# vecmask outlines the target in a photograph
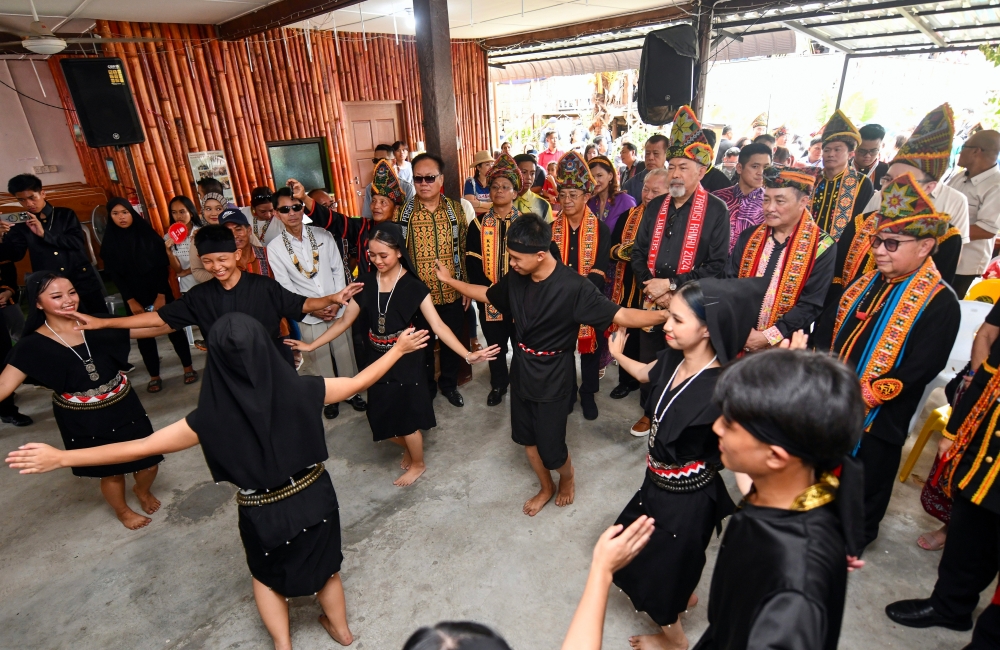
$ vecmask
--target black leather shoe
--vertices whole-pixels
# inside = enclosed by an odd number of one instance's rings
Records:
[[[501,404],[503,396],[507,393],[507,388],[497,389],[498,388],[493,388],[488,395],[487,402],[487,406],[495,406]]]
[[[974,626],[970,616],[960,619],[947,618],[937,612],[931,604],[930,599],[913,599],[898,601],[886,606],[885,611],[888,617],[895,622],[902,625],[915,628],[940,627],[960,631],[968,631]]]
[[[360,395],[361,394],[357,394],[347,401],[352,407],[356,411],[363,412],[367,410],[368,406],[366,402]]]
[[[464,407],[464,400],[461,394],[456,389],[446,392],[442,391],[442,393],[448,400],[453,406],[460,407]]]
[[[628,396],[633,391],[639,388],[625,383],[620,383],[611,391],[610,396],[613,399],[622,399]]]
[[[599,413],[593,394],[581,394],[580,399],[581,406],[584,418],[588,420],[597,420]]]
[[[28,416],[17,412],[13,415],[0,417],[0,421],[4,423],[11,424],[17,427],[22,427],[31,425],[34,421]]]
[[[339,416],[339,404],[337,403],[325,405],[323,413],[326,419],[333,419]]]

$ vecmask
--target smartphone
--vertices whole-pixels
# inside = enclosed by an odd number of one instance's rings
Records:
[[[0,214],[0,219],[8,223],[13,224],[27,222],[32,217],[31,213],[24,211],[18,212]]]

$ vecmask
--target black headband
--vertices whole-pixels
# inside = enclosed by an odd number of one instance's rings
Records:
[[[206,239],[201,242],[196,244],[199,256],[216,253],[234,253],[237,249],[235,239],[220,240],[210,239]]]
[[[799,458],[810,465],[815,465],[823,461],[809,451],[800,447],[783,433],[780,428],[771,422],[760,419],[746,422],[738,421],[741,425],[757,439],[769,445],[775,445],[783,448],[791,455]]]
[[[507,244],[507,249],[520,253],[527,254],[533,254],[548,251],[551,246],[547,243],[541,246],[536,246],[520,242],[510,241]]]

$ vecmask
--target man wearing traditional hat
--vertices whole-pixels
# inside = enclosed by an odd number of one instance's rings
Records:
[[[938,247],[933,254],[934,263],[945,282],[952,285],[964,242],[968,242],[968,202],[965,196],[940,181],[947,168],[954,132],[952,112],[948,104],[943,104],[925,116],[888,166],[880,182],[886,186],[896,177],[908,173],[914,177],[933,202],[938,213],[948,220],[949,226],[938,241]],[[874,259],[870,252],[872,235],[876,232],[882,195],[877,190],[862,214],[853,218],[843,232],[838,247],[834,287],[828,295],[828,301],[837,300],[844,287],[859,276],[876,268]]]
[[[858,278],[847,287],[837,305],[827,305],[815,328],[813,343],[818,351],[827,351],[857,371],[866,408],[864,434],[854,454],[864,463],[865,517],[865,545],[877,538],[879,525],[887,509],[911,419],[918,406],[926,385],[946,366],[962,317],[955,294],[943,281],[931,258],[939,237],[949,228],[946,217],[938,213],[929,197],[912,174],[903,174],[889,183],[883,191],[877,229],[871,239],[876,268]]]
[[[995,130],[979,130],[971,135],[963,145],[957,163],[965,172],[954,174],[948,181],[949,188],[961,192],[968,200],[969,217],[968,242],[964,243],[955,283],[960,296],[964,295],[972,281],[983,273],[992,256],[997,234],[1000,229],[1000,169],[997,164],[997,159],[1000,154],[1000,134]]]
[[[751,139],[753,139],[765,133],[768,122],[768,112],[762,112],[751,123],[752,132]]]
[[[823,170],[814,189],[812,215],[819,226],[837,241],[852,218],[861,213],[875,191],[870,180],[850,165],[851,155],[861,141],[861,135],[845,114],[838,108],[823,129],[822,162]]]
[[[674,116],[667,156],[669,180],[668,195],[652,199],[647,205],[632,248],[631,265],[636,278],[643,284],[646,308],[666,308],[675,289],[689,280],[717,276],[723,271],[729,252],[729,218],[726,204],[703,188],[700,183],[713,158],[713,153],[691,108],[683,105]],[[650,363],[665,346],[662,331],[642,332],[640,339],[640,362]],[[650,420],[645,414],[631,429],[635,436],[649,430]],[[644,404],[648,396],[649,384],[644,384],[641,390],[641,399]]]
[[[375,223],[395,220],[398,208],[406,202],[406,198],[397,175],[387,160],[380,160],[375,166],[371,183],[370,218],[362,218],[359,225],[350,242],[351,248],[357,251],[358,262],[357,277],[359,281],[363,281],[363,276],[376,271],[368,256],[368,242],[372,228]]]
[[[372,162],[377,165],[381,160],[385,160],[393,170],[395,175],[395,159],[393,153],[392,145],[386,144],[380,144],[376,146]],[[364,218],[372,218],[371,200],[373,193],[373,188],[371,182],[365,189],[361,216]],[[397,182],[405,196],[406,201],[414,198],[415,194],[415,190],[414,185],[405,180],[399,179],[397,173]]]
[[[787,127],[783,124],[773,130],[772,134],[775,139],[775,147],[788,147],[788,138],[789,132]]]
[[[755,329],[751,331],[743,350],[748,352],[775,346],[798,330],[809,332],[812,324],[820,314],[833,277],[836,242],[816,225],[808,210],[815,177],[804,171],[787,167],[768,166],[764,171],[763,223],[757,227],[743,230],[726,265],[725,278],[766,277],[769,281]]]
[[[532,190],[539,167],[535,155],[528,153],[518,155],[513,158],[521,175],[521,188],[515,201],[515,206],[520,213],[532,213],[537,214],[547,221],[551,221],[553,217],[551,205],[547,201]]]
[[[609,259],[611,234],[606,224],[586,206],[597,186],[587,163],[579,153],[571,150],[558,161],[556,176],[561,211],[552,222],[552,238],[558,248],[563,263],[591,281],[602,293],[606,280],[605,270]],[[604,335],[588,325],[581,325],[578,337],[578,350],[581,356],[581,379],[579,394],[584,417],[589,420],[595,420],[599,414],[594,395],[599,389],[600,356],[598,352],[597,336]],[[570,404],[570,410],[577,399],[575,389]]]
[[[510,263],[506,248],[506,231],[512,221],[521,214],[514,204],[515,197],[522,188],[522,175],[513,158],[502,152],[487,175],[487,183],[490,189],[491,209],[470,223],[466,236],[466,267],[470,283],[489,287],[498,282],[509,271]],[[487,399],[487,406],[500,405],[509,385],[509,374],[506,360],[508,340],[513,344],[517,340],[510,315],[505,315],[488,303],[480,303],[478,307],[480,324],[488,345],[500,345],[500,354],[490,363],[491,389]]]

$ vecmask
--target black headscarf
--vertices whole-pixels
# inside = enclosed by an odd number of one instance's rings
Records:
[[[113,197],[106,205],[109,216],[104,238],[101,244],[101,256],[109,270],[118,274],[135,273],[143,276],[154,270],[166,267],[169,263],[166,254],[164,241],[151,226],[132,206],[125,198]],[[119,205],[128,210],[132,217],[132,224],[127,228],[121,228],[110,217],[111,210]]]
[[[375,239],[377,233],[381,232],[389,237],[395,244],[401,253],[400,263],[409,272],[416,275],[415,267],[410,259],[402,229],[399,224],[394,222],[385,221],[372,224],[369,242]]]
[[[756,326],[763,297],[767,287],[766,278],[720,279],[709,278],[698,281],[704,296],[705,318],[713,347],[720,363],[724,365],[736,358],[743,347],[752,329]]]
[[[209,351],[197,408],[187,416],[188,425],[198,434],[207,463],[216,481],[226,481],[244,489],[265,489],[277,486],[305,468],[328,459],[321,409],[324,386],[321,378],[300,376],[280,354],[261,324],[244,313],[229,313],[218,319],[212,326],[208,344]]]

